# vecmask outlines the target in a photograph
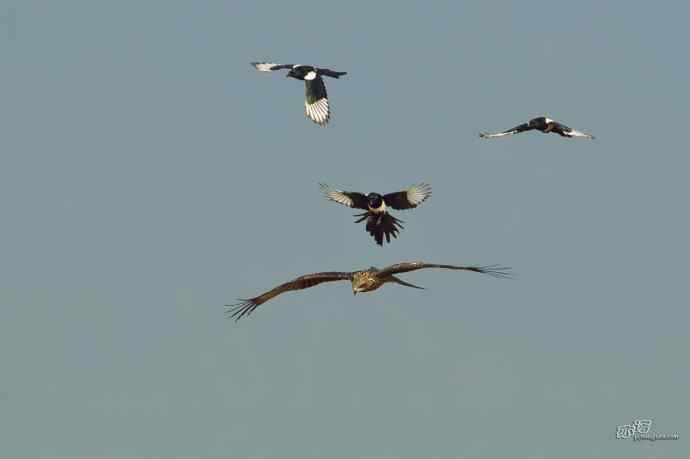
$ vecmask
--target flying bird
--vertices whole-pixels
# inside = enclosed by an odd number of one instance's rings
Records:
[[[511,278],[511,269],[497,265],[487,266],[459,266],[427,263],[422,261],[396,263],[380,270],[375,267],[353,272],[322,272],[301,276],[278,286],[256,297],[247,299],[238,299],[239,303],[232,305],[226,305],[228,316],[236,321],[252,313],[258,306],[287,291],[308,289],[321,283],[346,280],[351,282],[353,294],[374,291],[386,283],[395,283],[405,286],[420,289],[424,288],[405,282],[394,275],[421,269],[434,268],[471,271],[492,276],[498,278]]]
[[[480,132],[479,137],[486,139],[501,137],[516,134],[522,132],[533,130],[537,130],[543,133],[556,133],[563,137],[574,138],[576,137],[590,139],[594,139],[594,136],[571,128],[559,122],[553,120],[547,117],[536,117],[527,122],[514,127],[506,131],[495,133]]]
[[[332,188],[321,182],[320,187],[325,196],[331,200],[348,207],[365,210],[364,213],[353,215],[359,218],[355,223],[359,223],[366,220],[366,230],[375,240],[377,244],[383,246],[383,237],[389,244],[391,235],[396,238],[399,231],[404,228],[401,221],[388,213],[389,208],[400,210],[415,208],[431,196],[431,186],[424,183],[412,186],[402,191],[382,195],[377,193],[371,193],[365,194],[357,192],[344,191]]]
[[[347,72],[339,72],[323,68],[317,68],[307,65],[264,63],[255,62],[250,64],[259,71],[268,72],[284,69],[290,69],[286,76],[305,81],[306,96],[305,105],[305,115],[318,125],[325,126],[328,122],[330,118],[330,108],[326,88],[321,76],[328,76],[336,79],[343,75],[347,75]]]

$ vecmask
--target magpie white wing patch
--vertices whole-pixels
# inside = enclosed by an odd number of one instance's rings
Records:
[[[312,70],[313,71],[309,71],[304,77],[305,80],[313,80],[317,77],[317,73],[316,72]]]
[[[305,112],[306,116],[310,118],[314,122],[322,126],[326,125],[328,123],[330,116],[330,112],[329,103],[327,98],[322,98],[310,104],[308,101],[305,101]]]
[[[349,207],[353,207],[353,200],[345,194],[340,190],[334,189],[325,184],[319,183],[321,190],[328,199]]]
[[[274,63],[262,62],[264,63],[255,62],[250,64],[257,69],[256,70],[263,72],[269,72],[274,70],[276,69],[274,68],[279,66],[279,64]]]
[[[505,132],[495,133],[480,132],[478,137],[486,139],[495,138],[511,135],[516,133],[516,131],[509,131]]]
[[[430,197],[432,193],[431,186],[424,183],[422,183],[411,187],[407,189],[406,193],[406,197],[409,203],[414,207],[420,204]]]
[[[584,138],[591,139],[595,138],[592,135],[579,131],[572,129],[564,133],[570,137],[579,137]]]

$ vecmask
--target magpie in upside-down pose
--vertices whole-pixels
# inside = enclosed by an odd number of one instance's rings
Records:
[[[334,189],[324,184],[320,184],[321,189],[327,198],[331,200],[351,208],[362,209],[366,212],[354,216],[360,218],[354,222],[359,223],[366,220],[366,231],[375,238],[376,243],[382,246],[385,234],[386,241],[390,243],[390,235],[397,239],[397,234],[403,227],[402,222],[388,213],[388,208],[400,210],[415,208],[431,196],[431,186],[422,183],[401,191],[383,195],[376,193],[370,193],[366,195],[362,193],[345,191]]]
[[[317,68],[307,65],[277,64],[271,63],[261,63],[255,62],[250,64],[259,71],[268,72],[283,69],[290,69],[286,76],[305,81],[306,96],[305,105],[305,115],[313,121],[321,126],[325,126],[328,122],[330,118],[330,108],[326,88],[321,76],[328,76],[336,79],[343,75],[347,75],[347,72],[337,72],[329,69],[321,68]]]
[[[511,278],[511,269],[499,265],[483,266],[460,266],[428,263],[421,261],[413,262],[404,262],[388,266],[382,269],[372,268],[350,272],[322,272],[301,276],[280,285],[254,298],[238,299],[239,303],[232,305],[226,305],[228,316],[236,321],[250,314],[260,305],[285,292],[310,288],[325,282],[342,281],[350,281],[353,293],[364,292],[370,292],[376,290],[386,283],[395,283],[405,286],[420,289],[424,288],[401,280],[394,275],[422,269],[434,268],[469,271],[483,274],[498,278]]]
[[[487,139],[506,136],[522,132],[533,130],[537,130],[543,133],[555,133],[561,136],[571,138],[577,137],[589,139],[594,139],[594,136],[586,133],[575,130],[559,122],[553,120],[547,117],[536,117],[527,122],[514,127],[506,131],[495,133],[482,132],[478,135],[482,138]]]

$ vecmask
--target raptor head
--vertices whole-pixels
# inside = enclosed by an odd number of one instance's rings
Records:
[[[353,294],[355,295],[360,292],[368,292],[376,289],[380,284],[375,274],[377,270],[373,267],[366,270],[356,272],[353,277],[352,282],[352,286]]]

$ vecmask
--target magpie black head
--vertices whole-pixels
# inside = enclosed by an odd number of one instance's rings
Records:
[[[545,125],[547,123],[546,118],[547,117],[538,117],[531,119],[528,123],[530,127],[537,127]]]
[[[286,76],[300,80],[304,80],[308,73],[314,71],[314,69],[312,66],[304,65],[299,65],[294,67],[290,70]]]
[[[376,193],[369,193],[367,196],[368,203],[369,207],[377,209],[381,206],[383,199],[383,198],[380,194]]]

